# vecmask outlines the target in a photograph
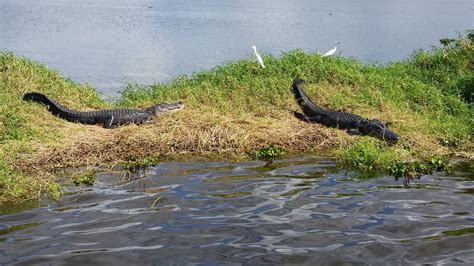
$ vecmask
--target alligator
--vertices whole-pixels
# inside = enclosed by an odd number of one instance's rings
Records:
[[[116,109],[107,109],[91,111],[75,111],[67,108],[43,94],[36,92],[31,92],[24,95],[23,100],[41,103],[47,106],[50,112],[54,115],[71,122],[76,122],[84,124],[96,124],[101,125],[105,128],[113,128],[121,125],[134,123],[135,124],[140,124],[152,121],[156,116],[180,110],[184,108],[184,103],[178,102],[169,104],[165,103],[157,104],[145,109],[120,108]]]
[[[294,112],[294,115],[301,120],[322,124],[328,127],[334,127],[345,130],[348,134],[355,135],[365,135],[372,136],[390,143],[396,143],[400,138],[397,134],[388,127],[388,125],[376,119],[367,119],[351,113],[326,109],[319,107],[307,97],[302,88],[303,80],[297,78],[293,80],[292,90],[297,102],[304,113]]]

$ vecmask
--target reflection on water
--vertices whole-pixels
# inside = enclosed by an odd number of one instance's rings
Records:
[[[251,56],[251,45],[256,45],[261,53],[278,55],[282,52],[300,48],[310,52],[326,51],[332,48],[335,41],[340,41],[341,55],[354,57],[370,63],[404,59],[416,48],[429,48],[443,38],[456,36],[473,26],[474,3],[470,0],[447,1],[443,0],[347,0],[325,1],[304,0],[298,1],[276,0],[163,0],[41,0],[1,0],[0,5],[0,50],[11,50],[44,63],[76,81],[90,83],[107,95],[116,95],[129,81],[147,84],[168,81],[176,76],[214,67],[228,61]]]
[[[416,181],[410,189],[403,188],[402,180],[396,181],[393,177],[367,178],[336,168],[333,159],[311,156],[306,156],[277,161],[271,168],[258,161],[236,163],[226,162],[179,162],[163,163],[147,170],[145,177],[124,183],[121,173],[99,173],[94,187],[70,188],[60,205],[51,203],[39,208],[0,215],[0,264],[47,264],[51,263],[80,264],[140,264],[238,263],[261,264],[287,263],[328,264],[342,262],[354,264],[409,263],[473,263],[474,223],[472,194],[463,192],[473,188],[473,164],[467,164],[449,176],[434,174]]]

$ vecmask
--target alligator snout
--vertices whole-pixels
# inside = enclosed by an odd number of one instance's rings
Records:
[[[386,128],[383,136],[383,140],[387,141],[388,142],[393,143],[393,144],[399,141],[400,139],[400,138],[396,133],[391,130]]]

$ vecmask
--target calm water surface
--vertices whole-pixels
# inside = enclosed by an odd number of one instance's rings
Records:
[[[107,97],[115,98],[128,82],[148,84],[168,81],[177,76],[211,68],[229,61],[251,56],[250,45],[256,45],[262,53],[279,55],[283,52],[298,48],[311,52],[326,51],[332,48],[335,41],[341,41],[340,48],[343,56],[351,56],[369,63],[383,63],[408,57],[414,49],[427,48],[438,43],[439,38],[454,37],[474,27],[474,2],[470,0],[357,0],[339,0],[329,1],[307,0],[296,1],[274,0],[104,0],[0,0],[0,50],[13,51],[43,63],[76,81],[90,83]]]
[[[146,176],[129,182],[123,173],[99,173],[94,187],[70,188],[60,205],[50,202],[38,208],[0,215],[0,264],[35,265],[59,264],[63,265],[188,264],[276,264],[280,263],[333,264],[345,262],[344,265],[445,263],[473,265],[474,261],[474,211],[473,206],[474,164],[459,167],[449,176],[434,174],[414,181],[409,189],[403,188],[402,181],[389,177],[367,179],[350,172],[337,169],[334,160],[315,156],[303,156],[279,161],[272,168],[259,161],[235,163],[223,162],[177,162],[163,163],[146,171]]]

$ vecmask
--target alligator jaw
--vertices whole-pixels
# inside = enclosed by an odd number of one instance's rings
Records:
[[[185,106],[186,105],[182,102],[177,102],[169,104],[167,103],[158,104],[154,105],[147,109],[150,111],[156,116],[162,115],[165,114],[173,113],[183,109]]]
[[[380,134],[373,132],[366,135],[368,135],[374,137],[375,137],[386,142],[390,144],[396,144],[400,139],[401,138],[392,131],[387,129],[384,134]],[[388,133],[389,132],[391,133]]]
[[[385,128],[384,133],[382,137],[382,141],[383,140],[389,143],[393,144],[397,143],[400,139],[400,137],[394,132],[388,128]]]
[[[387,142],[391,144],[394,144],[399,141],[400,137],[385,124],[378,120],[369,120],[362,122],[359,126],[359,131],[363,133],[363,135],[367,135],[378,138],[379,139]]]

